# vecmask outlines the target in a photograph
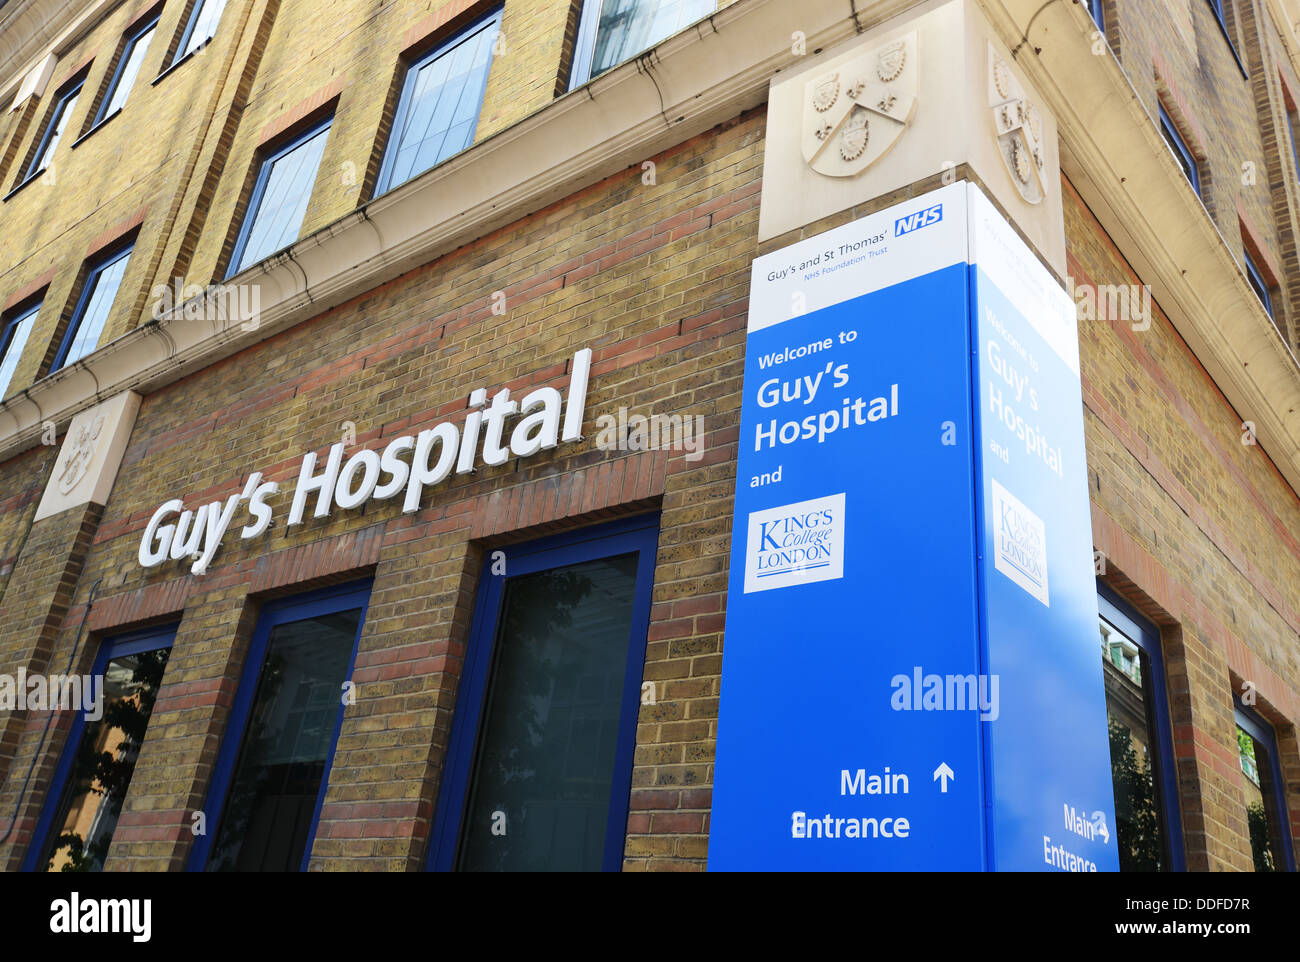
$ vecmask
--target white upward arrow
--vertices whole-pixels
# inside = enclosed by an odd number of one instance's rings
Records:
[[[942,762],[938,768],[934,771],[932,780],[941,780],[941,793],[946,793],[948,790],[948,783],[950,779],[955,781],[955,774],[946,762]]]

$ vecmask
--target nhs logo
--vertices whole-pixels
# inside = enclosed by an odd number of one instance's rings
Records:
[[[938,204],[928,208],[914,213],[906,217],[897,219],[895,223],[895,237],[900,236],[909,232],[937,223],[942,220],[943,214],[942,204]]]
[[[744,594],[842,578],[844,570],[845,526],[845,492],[825,497],[754,512],[749,515],[744,587]]]

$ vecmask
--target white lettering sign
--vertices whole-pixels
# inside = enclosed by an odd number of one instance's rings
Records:
[[[385,500],[404,494],[403,513],[418,512],[424,489],[439,484],[451,475],[472,473],[481,438],[481,459],[488,466],[501,466],[513,456],[522,458],[580,440],[592,357],[591,349],[582,349],[574,355],[567,401],[555,388],[541,387],[515,401],[507,387],[497,392],[488,404],[486,389],[472,391],[463,430],[452,422],[443,422],[414,436],[398,436],[381,451],[365,449],[344,460],[345,444],[336,442],[319,465],[316,451],[304,455],[288,518],[288,526],[301,525],[310,501],[313,519],[327,517],[333,508],[354,509],[371,500]],[[261,473],[252,473],[240,494],[189,510],[179,498],[162,503],[150,519],[139,546],[138,561],[147,569],[171,560],[189,560],[192,574],[204,574],[243,502],[251,519],[239,529],[241,540],[257,537],[271,525],[274,511],[266,500],[280,490],[277,482],[264,481]],[[507,418],[521,416],[507,436]]]

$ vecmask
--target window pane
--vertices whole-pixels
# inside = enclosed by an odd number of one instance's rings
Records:
[[[692,23],[713,12],[716,6],[715,0],[605,0],[600,14],[591,73],[593,77],[651,47]]]
[[[57,108],[55,117],[51,120],[52,130],[44,147],[35,161],[32,168],[29,172],[29,177],[46,169],[65,130],[79,98],[80,87],[65,96]]]
[[[153,26],[132,41],[124,58],[124,64],[106,105],[101,115],[101,119],[109,116],[123,107],[139,72],[154,32]]]
[[[169,646],[109,660],[103,679],[103,715],[98,721],[87,722],[54,820],[41,867],[49,871],[99,871],[103,867],[161,683],[170,650]]]
[[[394,131],[391,150],[395,152],[385,188],[395,186],[428,169],[467,147],[472,139],[487,78],[497,22],[490,20],[455,46],[432,60],[413,68],[415,75],[408,83],[399,112],[401,128]]]
[[[226,0],[198,0],[198,5],[192,15],[193,28],[184,47],[177,56],[178,60],[201,46],[215,34]]]
[[[1247,276],[1250,283],[1268,314],[1272,316],[1271,300],[1266,286],[1258,269],[1248,254],[1244,254]]]
[[[130,258],[129,251],[112,262],[100,268],[88,279],[89,291],[84,308],[78,318],[74,318],[74,333],[66,355],[57,367],[68,366],[93,351],[97,345],[104,329]]]
[[[7,396],[16,368],[29,336],[40,307],[36,305],[23,314],[16,322],[0,331],[0,387],[0,400]]]
[[[460,868],[464,870],[599,870],[602,866],[627,660],[636,577],[635,553],[511,578],[505,587],[496,642],[495,665],[487,697],[462,834]]]
[[[342,703],[341,699],[362,614],[361,608],[278,625],[271,631],[241,748],[206,868],[210,871],[297,871],[301,866]]]
[[[1240,760],[1246,804],[1247,822],[1255,872],[1278,872],[1283,866],[1281,855],[1283,848],[1280,832],[1281,821],[1277,811],[1272,762],[1267,747],[1239,726],[1237,730]]]
[[[1199,184],[1198,173],[1189,151],[1161,106],[1160,113],[1160,124],[1161,132],[1188,180],[1199,194]]]
[[[1295,133],[1296,116],[1294,112],[1287,113],[1287,122],[1286,126],[1292,151],[1294,168],[1299,176],[1300,174],[1300,152],[1297,152]]]
[[[255,208],[246,243],[233,273],[260,261],[297,240],[314,184],[328,134],[326,127],[288,152],[269,162],[269,169],[259,198],[254,198]]]
[[[1116,818],[1116,839],[1121,871],[1168,871],[1163,803],[1159,789],[1160,779],[1155,725],[1153,721],[1152,675],[1148,657],[1137,644],[1103,620],[1101,626],[1104,677]]]

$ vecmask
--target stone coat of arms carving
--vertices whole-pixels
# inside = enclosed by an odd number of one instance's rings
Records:
[[[805,89],[801,146],[803,158],[815,172],[834,177],[857,176],[888,151],[903,133],[916,107],[918,80],[917,34],[913,32],[878,46],[809,81]]]
[[[63,456],[63,464],[58,476],[58,490],[64,495],[69,494],[86,474],[94,459],[97,441],[103,429],[105,419],[102,413],[90,421],[81,425],[66,441],[67,446]]]
[[[1028,99],[1022,86],[1006,63],[989,44],[988,97],[1000,153],[1013,184],[1027,204],[1039,204],[1047,195],[1047,183],[1044,174],[1045,162],[1042,119],[1038,110]]]

